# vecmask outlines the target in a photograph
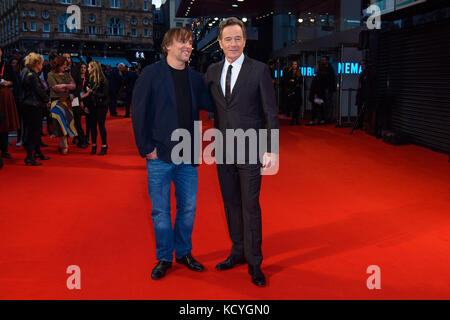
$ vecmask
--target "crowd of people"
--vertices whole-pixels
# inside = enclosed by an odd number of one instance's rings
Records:
[[[117,110],[118,104],[125,108],[124,117],[130,117],[130,107],[133,88],[140,71],[140,65],[131,71],[121,62],[114,69],[109,65],[105,66],[96,61],[91,60],[74,64],[69,53],[59,54],[52,50],[47,61],[41,55],[32,52],[25,56],[15,55],[6,60],[0,47],[0,169],[4,164],[4,160],[13,159],[8,150],[9,145],[8,136],[10,132],[17,132],[16,146],[23,147],[26,152],[25,164],[33,166],[43,165],[39,160],[50,160],[41,150],[47,146],[42,140],[42,136],[49,135],[53,138],[59,138],[58,152],[63,155],[68,155],[70,142],[78,148],[86,149],[91,145],[91,154],[106,155],[108,150],[106,123],[108,109],[111,116],[119,116]],[[97,135],[100,135],[101,146],[97,147]]]
[[[337,78],[328,56],[323,56],[317,65],[316,69],[316,73],[309,86],[308,100],[311,104],[311,120],[305,124],[308,126],[321,125],[332,122],[334,109],[333,101],[337,88]],[[297,61],[292,61],[290,65],[283,68],[283,74],[278,83],[275,76],[275,62],[271,59],[268,63],[272,73],[272,81],[275,87],[279,86],[279,112],[281,115],[281,119],[286,119],[291,118],[290,125],[300,125],[300,109],[303,103],[303,90],[304,80]],[[357,93],[355,104],[358,109],[358,118],[357,125],[358,129],[363,129],[369,133],[373,133],[375,124],[374,107],[374,76],[372,71],[370,71],[365,60],[360,62],[362,71],[359,77]]]

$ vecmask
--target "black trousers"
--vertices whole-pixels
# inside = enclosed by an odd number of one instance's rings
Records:
[[[19,99],[15,99],[17,110],[18,115],[19,119],[20,128],[18,129],[17,130],[17,142],[18,142],[22,141],[23,137],[23,130],[24,126],[23,117],[23,107],[21,103],[20,104]]]
[[[218,164],[217,167],[219,180],[225,211],[229,233],[232,243],[231,255],[238,257],[245,256],[249,265],[256,266],[261,265],[263,257],[261,248],[262,238],[261,207],[260,209],[259,199],[261,184],[261,176],[260,171],[261,165],[257,164],[253,165],[245,164],[240,165]]]
[[[8,151],[8,132],[0,132],[0,150],[3,154],[4,153]]]
[[[40,154],[41,128],[42,130],[42,116],[43,112],[42,108],[30,106],[23,106],[24,135],[24,144],[25,150],[29,153],[35,151]]]
[[[317,120],[317,115],[319,114],[320,117],[319,117],[318,121],[325,121],[325,113],[324,104],[320,104],[312,103],[312,116],[311,121],[313,121],[313,122]]]
[[[82,127],[81,116],[82,118],[82,111],[80,106],[76,107],[74,107],[72,108],[74,117],[74,125],[77,131],[78,135],[79,143],[84,143],[86,140],[86,136]]]
[[[99,107],[89,108],[90,112],[88,115],[88,120],[90,124],[91,136],[92,144],[96,144],[97,138],[97,126],[100,133],[102,144],[105,145],[107,144],[107,134],[105,125],[108,109],[105,105],[104,107]]]
[[[109,107],[110,115],[114,115],[117,114],[117,90],[110,90],[110,102]]]
[[[300,109],[302,102],[301,104],[302,98],[301,100],[301,95],[297,93],[296,93],[287,97],[288,101],[289,110],[292,114],[292,118],[295,120],[297,120],[299,118],[300,114]]]

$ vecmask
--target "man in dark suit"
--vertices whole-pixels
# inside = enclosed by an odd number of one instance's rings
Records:
[[[179,143],[171,140],[171,136],[174,131],[182,129],[187,130],[192,138],[194,135],[194,121],[199,120],[199,108],[203,107],[212,110],[208,92],[202,74],[190,69],[187,63],[192,51],[192,32],[182,28],[173,28],[166,33],[163,39],[162,47],[165,58],[145,68],[135,85],[132,100],[132,120],[136,142],[140,155],[147,159],[148,189],[152,207],[151,214],[155,233],[156,249],[158,263],[152,272],[152,279],[159,279],[165,276],[166,272],[172,266],[173,254],[175,250],[176,262],[184,265],[194,271],[203,271],[204,267],[191,256],[192,245],[191,238],[195,214],[198,179],[197,170],[194,159],[198,154],[192,154],[191,160],[179,163],[172,155],[172,150]],[[170,212],[170,198],[172,181],[175,187],[175,195],[177,203],[177,209],[174,227],[172,228]]]
[[[268,66],[248,57],[243,54],[246,38],[245,26],[238,18],[227,18],[220,23],[218,34],[218,40],[225,56],[225,60],[211,65],[208,69],[206,76],[209,90],[215,106],[215,127],[225,135],[226,129],[242,129],[248,131],[264,129],[266,121],[268,132],[268,147],[265,151],[258,148],[258,162],[252,163],[251,149],[255,149],[251,141],[245,142],[245,148],[244,163],[235,163],[240,154],[233,156],[233,163],[229,163],[228,158],[225,164],[217,163],[218,175],[230,237],[232,242],[231,254],[227,259],[216,266],[217,270],[225,270],[230,269],[239,264],[248,263],[248,270],[252,278],[252,282],[259,286],[264,286],[266,282],[265,277],[261,269],[262,257],[261,245],[262,239],[261,209],[259,202],[259,198],[261,183],[261,166],[263,171],[275,166],[276,158],[274,146],[275,142],[270,139],[272,130],[278,131],[279,127],[275,95]],[[225,146],[234,144],[234,138],[225,137]]]

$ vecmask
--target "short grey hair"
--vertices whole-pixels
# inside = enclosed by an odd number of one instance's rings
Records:
[[[246,29],[244,23],[239,19],[235,17],[231,17],[226,19],[225,19],[219,24],[218,35],[218,39],[221,40],[222,38],[222,33],[224,28],[228,26],[237,25],[241,27],[243,34],[243,38],[246,39]]]

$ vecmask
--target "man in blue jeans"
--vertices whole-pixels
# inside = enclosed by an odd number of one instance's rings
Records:
[[[152,272],[152,279],[161,279],[172,265],[174,250],[177,262],[194,271],[203,271],[204,267],[191,256],[192,244],[191,237],[195,215],[198,181],[197,170],[194,159],[199,156],[192,151],[190,161],[181,162],[173,161],[171,156],[172,150],[179,142],[170,140],[172,133],[178,129],[184,129],[189,131],[191,137],[194,137],[194,121],[199,120],[199,109],[204,108],[211,111],[211,101],[202,75],[187,66],[192,50],[192,32],[182,28],[172,28],[165,34],[162,44],[164,59],[145,68],[137,81],[133,92],[132,105],[132,120],[136,142],[140,155],[147,159],[148,189],[152,207],[152,218],[155,235],[157,257],[158,263]],[[170,212],[170,192],[172,181],[175,187],[175,195],[177,203],[177,212],[174,226],[172,227]]]

